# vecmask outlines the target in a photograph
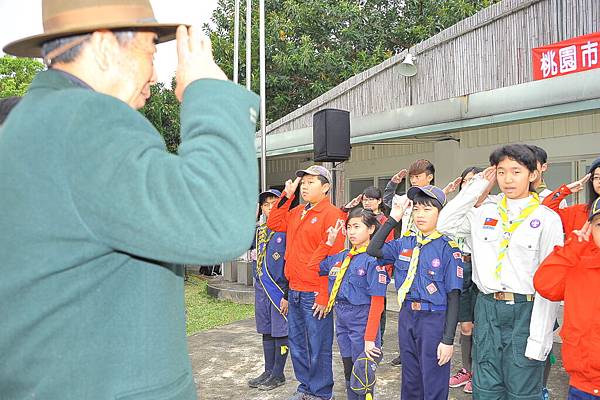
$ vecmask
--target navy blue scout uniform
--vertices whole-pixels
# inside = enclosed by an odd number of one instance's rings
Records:
[[[388,284],[390,280],[384,266],[380,266],[377,259],[364,252],[354,256],[351,261],[340,285],[335,302],[335,330],[339,348],[342,359],[351,359],[351,366],[364,351],[365,341],[365,334],[371,303],[371,296],[380,296],[385,297]],[[320,276],[328,276],[328,290],[331,295],[338,272],[350,250],[345,250],[340,253],[328,257],[320,263]],[[348,399],[360,399],[365,397],[348,390]],[[381,341],[380,330],[378,333],[375,342],[377,348],[381,348]]]
[[[416,275],[399,313],[399,341],[403,365],[402,380],[402,398],[427,399],[444,399],[448,397],[448,381],[450,373],[450,361],[442,366],[438,366],[437,351],[438,345],[442,340],[446,321],[447,293],[453,290],[463,290],[463,276],[462,255],[456,244],[449,237],[443,236],[423,246],[420,252]],[[394,263],[394,279],[397,291],[407,277],[410,261],[414,250],[417,245],[417,237],[411,235],[383,244],[383,258],[378,260],[381,265]]]
[[[268,390],[286,382],[283,373],[288,353],[288,326],[286,317],[281,314],[280,307],[281,301],[288,289],[288,283],[284,275],[284,257],[286,245],[286,234],[282,232],[276,232],[269,229],[265,223],[257,227],[254,245],[256,249],[256,260],[253,265],[255,296],[255,319],[257,332],[263,335],[263,348],[265,360],[265,371],[258,377],[249,381],[249,386]],[[267,196],[278,197],[282,194],[274,189],[260,194],[260,204],[263,204]],[[275,383],[269,381],[278,380]]]

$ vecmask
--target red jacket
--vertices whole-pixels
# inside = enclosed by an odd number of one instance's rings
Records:
[[[559,301],[564,300],[565,309],[563,326],[560,334],[563,340],[562,353],[563,364],[570,376],[570,384],[583,391],[598,396],[600,392],[600,298],[598,294],[600,287],[600,250],[590,237],[590,242],[579,242],[576,236],[571,232],[564,247],[557,246],[541,265],[534,276],[534,287],[544,297],[552,301]]]
[[[315,252],[321,242],[326,242],[328,235],[327,229],[335,225],[337,220],[341,218],[345,221],[345,215],[337,208],[330,203],[329,198],[325,198],[309,210],[302,219],[302,214],[305,209],[305,205],[300,205],[291,210],[289,208],[294,198],[293,194],[289,199],[285,199],[285,193],[283,193],[281,199],[276,208],[272,209],[267,222],[267,226],[274,231],[281,232],[286,232],[285,275],[289,282],[290,289],[305,292],[322,292],[319,276],[319,260],[315,263],[314,257],[320,257]],[[338,253],[343,249],[345,237],[340,234],[328,255],[333,255]]]
[[[574,230],[581,229],[589,217],[587,204],[579,204],[560,209],[559,205],[564,198],[572,193],[570,189],[565,185],[563,185],[545,198],[542,204],[557,212],[561,219],[565,233],[569,234]]]

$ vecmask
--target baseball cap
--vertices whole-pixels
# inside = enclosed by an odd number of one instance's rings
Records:
[[[414,186],[410,188],[407,192],[407,197],[412,201],[416,195],[420,192],[424,193],[427,196],[437,200],[443,207],[446,203],[446,196],[442,189],[432,185],[428,185],[420,187]]]
[[[589,221],[591,221],[595,216],[600,215],[600,197],[598,197],[593,203],[591,208],[590,211],[589,217]]]
[[[260,193],[259,196],[259,204],[263,204],[266,200],[266,198],[271,197],[281,197],[281,192],[275,189],[270,189],[268,190]]]
[[[376,381],[376,370],[382,358],[382,356],[377,357],[377,359],[373,359],[367,356],[365,352],[362,352],[357,358],[353,366],[350,383],[350,389],[358,395],[372,395],[374,386]]]
[[[302,177],[305,175],[322,176],[326,178],[329,183],[332,183],[332,176],[329,170],[326,168],[322,166],[318,165],[314,165],[304,170],[300,170],[296,171],[296,176],[298,177]]]

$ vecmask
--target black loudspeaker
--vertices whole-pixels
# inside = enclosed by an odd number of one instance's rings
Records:
[[[314,155],[314,161],[319,162],[329,162],[344,161],[349,159],[351,154],[350,137],[350,114],[348,111],[336,109],[323,109],[313,115],[313,133]]]

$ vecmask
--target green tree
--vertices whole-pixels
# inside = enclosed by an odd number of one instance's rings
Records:
[[[272,122],[324,93],[350,77],[381,62],[395,54],[429,37],[499,0],[301,0],[266,0],[266,29],[267,119]],[[233,67],[233,0],[220,0],[212,16],[212,24],[204,26],[212,40],[215,59],[231,78]],[[252,89],[257,92],[259,87],[258,52],[258,1],[253,1],[253,20]],[[240,55],[240,82],[245,82],[245,39],[242,31]],[[245,26],[245,12],[242,5],[241,26]]]
[[[170,152],[176,153],[180,142],[180,121],[179,117],[180,105],[172,89],[166,87],[161,81],[155,85],[151,87],[151,95],[146,104],[140,111],[149,120],[153,123],[162,136]]]
[[[39,72],[45,69],[45,65],[34,59],[22,58],[18,58],[8,55],[0,57],[0,98],[11,96],[20,96],[24,95],[35,75]]]

